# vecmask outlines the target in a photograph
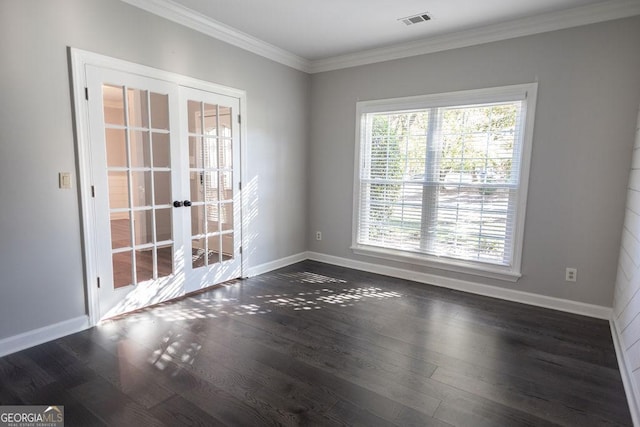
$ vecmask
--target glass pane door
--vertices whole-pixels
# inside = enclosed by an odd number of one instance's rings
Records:
[[[187,100],[188,120],[185,124],[188,128],[189,160],[189,182],[191,202],[191,264],[194,269],[213,265],[231,260],[235,257],[234,214],[234,178],[233,143],[234,139],[232,118],[235,113],[231,107],[194,100]]]
[[[87,66],[87,86],[91,141],[92,196],[88,202],[95,222],[95,273],[99,298],[97,308],[102,319],[171,299],[242,275],[240,208],[238,186],[240,174],[239,123],[233,119],[240,108],[240,99],[212,92],[179,86],[174,83],[110,69]]]
[[[121,85],[102,84],[102,90],[104,115],[109,217],[111,237],[111,261],[113,269],[113,288],[120,288],[171,275],[174,271],[173,261],[174,241],[172,227],[171,181],[172,175],[168,95]]]

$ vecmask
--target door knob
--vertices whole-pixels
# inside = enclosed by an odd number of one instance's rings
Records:
[[[183,206],[183,202],[179,201],[174,201],[173,204],[174,207],[177,208]]]
[[[186,207],[190,207],[192,204],[193,203],[189,200],[185,200],[183,203],[184,206]]]

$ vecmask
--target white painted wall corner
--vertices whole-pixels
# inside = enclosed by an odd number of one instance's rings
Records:
[[[636,383],[633,379],[631,366],[626,357],[626,353],[623,349],[621,337],[618,332],[618,328],[613,317],[610,321],[611,332],[617,358],[619,369],[621,375],[628,404],[634,426],[640,426],[640,408],[637,403],[640,402],[640,392],[637,388]]]

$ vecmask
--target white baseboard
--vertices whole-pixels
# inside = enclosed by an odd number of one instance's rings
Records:
[[[84,315],[78,317],[40,328],[6,338],[0,340],[0,357],[53,340],[87,329],[90,325],[88,316]]]
[[[302,252],[297,254],[296,254],[269,262],[248,268],[245,277],[251,277],[262,274],[297,263],[303,261],[307,259],[307,252]]]
[[[630,365],[627,360],[626,354],[623,348],[615,321],[613,318],[610,322],[612,337],[618,362],[619,370],[621,375],[628,404],[634,426],[639,427],[640,425],[640,409],[638,406],[638,402],[640,402],[640,393],[637,388],[636,384],[631,374]]]
[[[335,265],[418,282],[521,303],[608,320],[611,318],[612,312],[611,308],[540,295],[514,290],[496,287],[462,280],[359,261],[313,252],[303,252],[248,268],[246,278],[266,273],[308,259]],[[88,315],[78,317],[0,340],[0,357],[86,329],[90,326]]]
[[[0,340],[0,357],[10,354],[74,333],[81,331],[90,327],[89,317],[85,315],[75,318],[6,338]],[[249,268],[245,277],[251,277],[284,267],[307,259],[307,252],[297,254],[266,263]]]
[[[607,320],[611,318],[612,308],[541,295],[510,289],[496,287],[458,279],[449,278],[437,275],[412,271],[393,267],[359,261],[313,252],[307,252],[307,259],[388,276],[409,280],[485,296],[566,312]]]

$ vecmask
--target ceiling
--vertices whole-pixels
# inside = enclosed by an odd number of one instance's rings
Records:
[[[217,38],[239,37],[241,47],[254,51],[259,44],[265,55],[288,56],[301,66],[288,64],[300,69],[313,68],[314,64],[326,65],[336,58],[362,57],[364,53],[396,50],[466,37],[465,45],[485,42],[490,33],[490,40],[528,34],[640,14],[640,0],[454,0],[186,0],[122,0],[142,8],[206,32],[207,28],[223,36]],[[398,19],[428,11],[432,20],[408,26]]]

